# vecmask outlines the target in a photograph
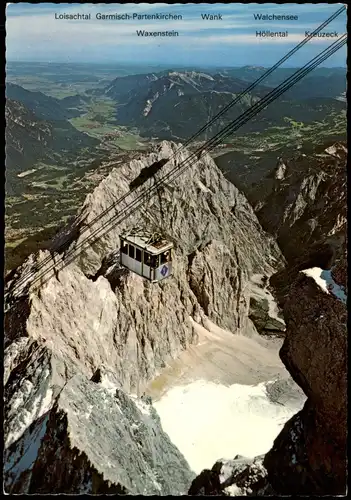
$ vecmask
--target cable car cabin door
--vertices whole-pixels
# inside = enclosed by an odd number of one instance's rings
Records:
[[[145,251],[144,250],[143,261],[142,276],[151,281],[155,281],[155,266],[157,262],[158,256],[151,255],[151,254]]]

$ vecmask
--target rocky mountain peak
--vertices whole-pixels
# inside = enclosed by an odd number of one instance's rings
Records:
[[[204,73],[194,72],[196,71],[184,72],[180,72],[172,71],[167,74],[171,77],[176,77],[186,83],[196,84],[196,80],[200,80],[203,79],[214,82],[215,81],[213,77]]]
[[[253,198],[255,202],[255,210],[262,227],[272,234],[277,236],[278,242],[287,258],[293,259],[297,256],[307,243],[311,246],[317,243],[327,235],[331,245],[344,232],[346,221],[346,170],[347,148],[343,143],[334,143],[326,147],[322,146],[306,156],[302,151],[288,161],[278,160],[277,164],[262,183],[257,185]],[[275,179],[284,175],[284,179]]]
[[[347,378],[347,311],[345,290],[335,283],[329,271],[315,268],[298,273],[284,302],[284,316],[287,323],[286,337],[279,355],[294,379],[304,391],[308,398],[304,408],[287,423],[282,432],[277,438],[272,449],[265,457],[265,464],[271,484],[280,494],[344,494],[346,481]],[[342,268],[345,261],[345,253],[340,257],[337,267]]]
[[[174,449],[153,419],[145,420],[135,408],[136,403],[133,398],[168,362],[197,339],[194,324],[208,319],[225,328],[244,334],[249,325],[250,292],[247,283],[252,272],[269,275],[281,265],[283,259],[273,239],[262,231],[252,209],[243,195],[225,179],[210,156],[205,154],[179,177],[165,186],[160,193],[119,225],[110,228],[96,243],[81,252],[80,245],[97,228],[89,223],[129,191],[129,184],[145,167],[162,158],[171,158],[162,171],[163,176],[189,158],[189,152],[177,144],[164,141],[148,154],[114,169],[87,197],[73,224],[60,233],[51,250],[32,255],[16,272],[9,284],[14,300],[5,317],[6,335],[5,363],[7,376],[5,390],[6,483],[13,492],[123,492],[139,494],[183,492],[193,476],[180,453]],[[151,284],[136,275],[121,268],[116,257],[121,231],[138,226],[141,230],[160,229],[174,244],[173,276],[161,283]],[[45,262],[46,269],[55,262],[59,264],[71,251],[80,255],[47,281],[39,278],[40,264]],[[133,418],[138,422],[144,419],[144,429],[140,435],[140,452],[137,443],[129,444]],[[142,475],[137,483],[131,479],[129,453],[137,453]],[[127,209],[139,196],[134,191],[112,214]],[[99,386],[114,383],[119,390],[117,398]],[[33,446],[32,462],[18,456],[18,449],[27,450],[21,455],[27,457]],[[44,478],[40,473],[43,461],[51,464]],[[97,223],[100,228],[111,218],[111,211]],[[112,375],[113,382],[106,383],[101,371]],[[39,279],[36,285],[26,279],[29,273]],[[78,424],[84,417],[90,424],[84,429]],[[58,251],[64,240],[65,252]],[[128,454],[121,455],[121,449],[128,449]]]
[[[278,226],[278,240],[289,259],[286,268],[271,276],[269,281],[282,308],[285,322],[284,341],[280,351],[280,357],[293,379],[302,389],[307,397],[304,407],[285,424],[269,452],[254,459],[236,457],[232,460],[220,460],[210,469],[203,470],[192,483],[189,493],[197,495],[246,495],[250,496],[283,495],[346,495],[347,473],[347,302],[346,175],[345,165],[347,150],[343,143],[320,147],[306,162],[302,159],[289,162],[288,183],[279,187],[276,192],[268,182],[263,185],[262,197],[267,196],[267,189],[271,189],[263,209],[258,211],[258,216],[272,233]],[[266,324],[261,306],[260,317],[264,328]],[[290,254],[293,244],[300,247]],[[310,223],[313,214],[313,226],[305,226],[306,222]]]
[[[344,158],[347,153],[347,149],[345,145],[341,143],[336,143],[332,145],[325,149],[325,152],[329,155],[334,156],[338,158]]]
[[[284,180],[287,168],[287,167],[282,157],[279,157],[277,163],[275,170],[274,177],[275,179],[280,180]]]

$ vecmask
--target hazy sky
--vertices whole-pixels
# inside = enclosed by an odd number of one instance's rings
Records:
[[[305,37],[305,31],[312,31],[337,10],[343,4],[295,4],[287,3],[283,5],[269,4],[187,4],[55,4],[45,3],[39,4],[9,3],[6,12],[6,58],[11,61],[76,62],[125,63],[153,63],[177,65],[233,66],[252,65],[269,66],[273,64]],[[335,40],[335,37],[312,40],[288,61],[287,66],[301,66]],[[144,14],[180,14],[184,19],[175,21],[157,20],[96,20],[96,13],[111,14],[135,13]],[[297,21],[259,21],[254,19],[254,14],[273,14],[299,15]],[[179,32],[179,37],[141,37],[136,35],[136,30],[158,31],[175,30]],[[336,32],[340,35],[346,32],[346,14],[345,12],[323,30],[327,32]],[[346,47],[345,46],[323,64],[326,66],[346,66]],[[256,30],[288,31],[288,37],[261,39],[256,37]],[[55,14],[72,13],[91,14],[91,20],[55,20]],[[203,20],[200,14],[222,14],[222,21]]]

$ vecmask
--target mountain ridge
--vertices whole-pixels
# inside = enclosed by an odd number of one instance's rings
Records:
[[[25,107],[31,111],[40,119],[54,121],[58,120],[60,121],[69,119],[80,115],[80,111],[78,110],[67,107],[66,103],[70,103],[70,98],[58,99],[49,96],[39,91],[29,91],[18,85],[7,81],[6,85],[5,94],[7,99],[18,101],[22,103]]]
[[[345,495],[347,487],[347,304],[347,265],[346,172],[347,148],[343,143],[320,145],[314,162],[322,169],[316,173],[310,158],[306,158],[296,172],[286,159],[281,158],[262,184],[257,185],[256,200],[262,212],[256,209],[259,220],[272,233],[279,236],[280,246],[287,260],[287,266],[269,278],[270,287],[283,311],[286,329],[279,356],[294,380],[303,390],[307,397],[304,407],[285,424],[268,453],[253,459],[237,456],[232,460],[218,460],[211,469],[204,469],[193,482],[188,494],[199,495],[324,495]],[[304,226],[313,213],[314,228]]]
[[[6,450],[5,482],[12,492],[85,492],[90,493],[120,491],[143,494],[145,490],[155,492],[154,478],[161,486],[161,491],[182,493],[190,484],[193,477],[177,452],[172,450],[158,429],[156,435],[134,410],[130,400],[131,394],[139,391],[173,358],[197,340],[193,321],[200,323],[207,318],[237,333],[256,330],[248,317],[249,305],[248,276],[254,272],[272,273],[283,265],[281,255],[273,240],[262,231],[251,208],[242,194],[225,179],[209,156],[204,155],[196,168],[190,169],[177,182],[172,192],[166,189],[161,195],[163,204],[168,208],[164,224],[177,242],[173,264],[173,277],[153,286],[134,274],[121,269],[117,262],[95,279],[91,276],[99,271],[105,258],[116,252],[120,232],[130,225],[149,228],[160,215],[159,203],[150,199],[147,214],[130,217],[131,221],[111,230],[96,244],[37,289],[17,288],[12,306],[6,315],[5,363],[7,376],[5,390],[6,412],[5,433],[8,446]],[[77,217],[88,222],[129,189],[129,183],[145,165],[176,153],[179,145],[163,142],[150,154],[113,170],[86,199]],[[117,416],[116,403],[122,412],[120,418],[130,427],[134,413],[136,424],[146,430],[138,434],[141,470],[149,471],[143,481],[131,485],[128,474],[131,462],[124,458],[115,473],[101,476],[101,468],[117,462],[104,430],[111,428],[108,422],[112,414]],[[13,274],[9,289],[30,273],[37,274],[38,265],[49,256],[49,265],[60,257],[52,249],[29,257]],[[79,405],[81,415],[92,411],[89,405],[100,408],[101,419],[107,419],[105,425],[82,435],[74,415],[73,404]],[[89,382],[99,370],[113,372],[109,384],[115,384],[119,390],[117,400]],[[34,465],[29,468],[18,462],[18,451],[23,445],[26,450],[35,445]],[[82,238],[73,230],[64,232],[71,250],[78,247]],[[88,455],[90,462],[80,459],[78,478],[74,466],[75,447]],[[128,434],[119,430],[118,448],[129,448]],[[32,424],[23,432],[21,420],[29,408]],[[41,464],[49,460],[50,467],[45,477],[39,474]],[[26,404],[14,410],[19,397],[25,397]],[[189,153],[183,149],[176,161],[184,159]],[[37,409],[34,404],[38,397],[44,403]],[[160,477],[158,466],[167,472]],[[71,391],[79,401],[72,402]],[[90,395],[88,399],[83,394],[87,389]],[[59,457],[52,452],[59,448]],[[68,442],[68,431],[73,434]],[[233,232],[238,241],[232,241]],[[172,159],[169,168],[175,167]]]
[[[50,121],[40,118],[22,103],[8,98],[5,107],[6,129],[5,135],[6,143],[6,174],[8,189],[8,194],[12,195],[22,189],[17,175],[33,167],[40,161],[56,164],[60,162],[65,154],[69,155],[74,154],[86,148],[93,148],[99,145],[100,141],[77,130],[66,120],[58,120]]]
[[[156,136],[162,139],[178,139],[188,137],[196,133],[201,124],[205,123],[247,88],[247,82],[237,77],[222,73],[211,73],[164,71],[160,73],[141,74],[118,77],[103,89],[96,91],[117,101],[116,118],[121,124],[138,128],[143,135]],[[266,129],[268,124],[276,126],[283,124],[287,115],[290,119],[310,122],[317,118],[322,118],[328,109],[343,109],[343,104],[336,99],[345,89],[346,81],[343,85],[333,81],[332,75],[318,85],[318,95],[308,93],[315,85],[300,82],[280,98],[278,107],[270,106],[251,123],[243,126],[243,131],[261,131]],[[204,139],[207,134],[212,135],[244,111],[251,105],[271,91],[273,87],[263,82],[244,97],[200,138]],[[176,112],[177,120],[172,119]],[[336,83],[331,85],[328,81]]]

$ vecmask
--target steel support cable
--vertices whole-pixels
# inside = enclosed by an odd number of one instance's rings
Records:
[[[329,24],[344,11],[347,9],[344,5],[305,38],[295,47],[290,51],[271,68],[267,71],[234,99],[229,103],[196,133],[191,137],[179,148],[175,152],[169,159],[165,166],[180,153],[182,149],[186,148],[190,143],[198,137],[209,127],[231,108],[241,100],[246,95],[250,92],[273,72],[308,42],[319,32]],[[113,203],[91,221],[89,223],[83,230],[80,235],[89,230],[91,226],[100,221],[104,216],[121,203],[132,193],[139,188],[134,188]],[[54,250],[58,253],[64,250],[64,249],[68,242],[64,242]],[[52,259],[48,256],[41,264],[40,268],[44,266]],[[200,153],[205,147],[203,145]],[[27,279],[25,276],[23,279]]]
[[[178,169],[174,169],[174,170],[165,176],[161,179],[160,179],[158,183],[152,187],[149,191],[153,191],[158,188],[158,185],[162,184],[165,180],[168,177],[174,174]],[[126,207],[125,211],[128,210],[127,215],[128,217],[128,213],[133,213],[135,211],[131,212],[130,212],[131,206],[142,199],[146,193],[142,193],[139,197],[132,202],[128,207]],[[316,57],[319,57],[328,50],[330,52],[333,47],[337,44],[340,46],[335,49],[341,48],[342,43],[339,39],[339,41],[334,42],[333,46],[331,46],[326,49],[318,56]],[[100,231],[104,229],[106,225],[111,223],[116,217],[115,215],[114,217],[107,222],[102,227],[100,226],[95,233]],[[257,108],[258,104],[262,107],[266,107],[267,104],[265,102],[266,99],[263,99],[252,108]],[[271,93],[271,96],[275,91],[275,93],[285,85],[286,86],[287,85],[287,81],[286,81]],[[80,245],[81,247],[85,242],[84,240],[79,246],[71,250],[74,252],[78,250]],[[301,69],[298,72],[293,75],[288,79],[290,82],[295,75],[296,78],[297,73],[301,73]],[[185,167],[181,168],[181,173],[187,168],[187,164]],[[118,216],[123,215],[123,211],[116,215]],[[43,275],[39,275],[41,276],[37,276],[38,280],[42,278]],[[56,267],[56,264],[51,267],[53,268],[46,270],[49,271],[55,267]],[[185,161],[185,163],[187,163],[191,157],[190,158],[188,157]],[[330,56],[332,54],[327,54],[325,58]],[[230,132],[227,127],[226,133]],[[250,110],[252,115],[254,110]],[[231,130],[233,127],[233,123],[230,128]],[[245,115],[249,114],[247,112],[243,114]],[[320,64],[320,60],[316,65]],[[216,138],[218,136],[215,136],[212,140]],[[216,143],[212,146],[215,147]],[[126,219],[125,218],[124,216],[122,220]],[[302,78],[303,74],[300,78]],[[91,236],[94,236],[94,232],[93,235]]]
[[[252,108],[245,113],[245,121],[236,125],[232,123],[224,130],[212,139],[217,139],[212,144],[208,150],[214,149],[223,139],[226,136],[230,133],[234,132],[262,110],[267,107],[270,103],[276,99],[304,77],[308,73],[332,55],[343,46],[346,45],[347,35],[343,35],[342,38],[332,44],[329,48],[324,50],[318,57],[321,57],[314,62],[311,68],[307,68],[299,75],[297,79],[295,78],[292,84],[287,85],[287,82],[283,82],[280,87],[278,95],[274,90],[271,94],[266,102],[258,102],[258,107],[254,109]],[[180,175],[187,167],[184,167],[179,174]]]
[[[336,41],[302,68],[263,99],[257,103],[218,134],[211,140],[212,143],[208,149],[209,151],[215,148],[221,141],[226,136],[230,133],[234,132],[262,110],[269,104],[276,99],[304,77],[307,74],[342,47],[346,44],[347,35],[343,35],[340,39]],[[187,165],[179,169],[179,173],[172,179],[173,180],[183,173],[183,171],[188,167]],[[162,182],[167,181],[166,176],[160,180]]]
[[[292,55],[296,52],[316,34],[345,10],[346,6],[343,6],[321,25],[316,29],[270,69],[266,72],[263,75],[232,101],[215,116],[213,117],[211,121],[204,126],[193,136],[184,143],[169,159],[168,162],[173,158],[195,138],[203,132],[206,128],[212,124],[229,109],[234,105],[245,95],[249,92],[268,76]],[[80,235],[89,230],[93,225],[99,221],[109,212],[114,208],[115,208],[127,197],[138,188],[135,188],[124,195],[92,220],[83,230]],[[54,250],[58,253],[66,248],[67,242],[63,242],[59,247]],[[51,256],[47,256],[41,264],[40,267],[44,266],[51,260]],[[26,280],[26,275],[20,278]],[[202,146],[201,151],[203,150],[204,146]],[[30,272],[27,274],[31,274],[31,270]]]
[[[240,117],[213,138],[209,150],[213,149],[220,141],[221,137],[230,133],[241,126],[263,109],[270,103],[290,88],[312,70],[338,50],[346,43],[346,34],[343,37],[334,43],[284,82],[268,95],[248,110]],[[153,191],[157,190],[159,185],[162,185],[169,177],[173,177],[171,181],[180,176],[189,165],[179,166],[167,174],[162,178],[149,190],[142,193],[129,205],[123,211],[127,213],[120,212],[114,216],[102,226],[96,229],[91,236],[70,251],[66,256],[63,263],[67,265],[79,255],[73,255],[73,258],[67,261],[66,258],[73,254],[78,250],[86,243],[91,244],[95,242],[110,229],[127,218],[138,209],[143,202],[143,199],[149,197]],[[54,269],[60,263],[55,263],[42,274],[36,277],[32,285],[41,280],[49,272]],[[192,154],[182,163],[187,163],[194,154]],[[97,234],[106,229],[105,233],[99,235]],[[92,242],[88,241],[92,237],[96,237]],[[112,227],[108,228],[112,222]]]
[[[342,13],[342,12],[346,10],[346,6],[343,6],[311,33],[295,47],[290,51],[271,68],[268,70],[256,80],[247,88],[242,92],[232,101],[227,105],[206,124],[188,140],[183,144],[186,146],[192,141],[205,131],[207,127],[211,125],[219,118],[225,113],[233,106],[239,102],[244,96],[250,92],[265,79],[274,71],[285,62],[303,46],[308,42],[318,33],[326,26]]]
[[[323,57],[327,51],[327,55],[324,60],[338,50],[344,45],[346,45],[347,35],[345,34],[337,40],[331,45],[322,52],[298,71],[298,73],[304,72],[306,67],[307,73],[304,73],[300,79],[306,74],[317,67],[321,62],[314,63],[315,58]],[[247,112],[250,114],[257,108],[265,107],[268,104],[264,104],[266,98],[270,102],[272,95],[275,95],[280,89],[289,84],[290,80],[296,77],[297,73],[295,73],[275,89],[254,105],[247,110],[244,114]],[[236,121],[241,118],[240,116],[235,120],[229,124],[213,138],[209,141],[210,143],[213,139],[222,138],[231,129]],[[308,69],[308,67],[311,63],[315,64],[312,69]],[[287,90],[289,89],[285,89],[282,93]],[[330,50],[332,53],[328,54]],[[213,149],[216,145],[211,148]],[[206,145],[206,150],[208,149]]]

